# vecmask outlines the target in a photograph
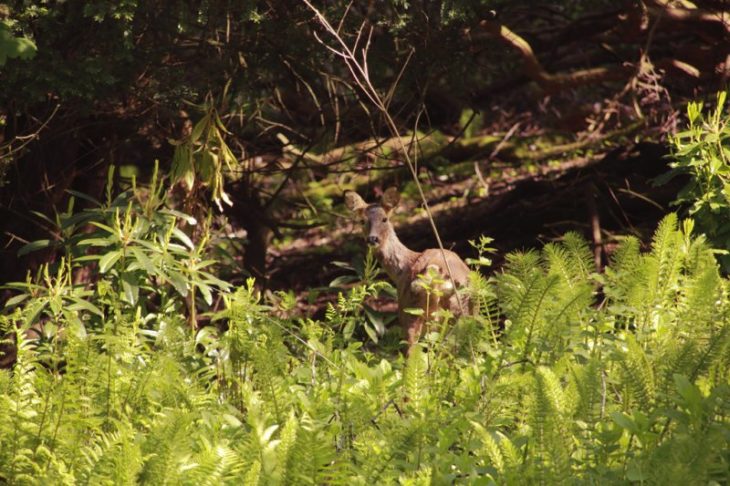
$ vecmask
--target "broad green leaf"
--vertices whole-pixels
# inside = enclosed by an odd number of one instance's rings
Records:
[[[358,281],[357,277],[353,275],[341,275],[332,280],[328,285],[330,287],[338,288],[351,283]]]
[[[187,223],[192,225],[196,225],[198,221],[194,217],[179,211],[171,209],[161,209],[159,212],[163,214],[167,214],[173,216],[183,219]]]
[[[99,269],[101,273],[105,273],[121,258],[122,254],[121,250],[114,250],[114,251],[107,253],[100,258],[99,263]]]
[[[97,207],[101,207],[102,203],[88,194],[80,192],[75,190],[67,189],[66,192],[74,196],[92,203],[93,205]]]
[[[368,336],[374,343],[378,343],[378,334],[374,328],[369,325],[365,324],[364,328]]]
[[[87,336],[86,328],[84,324],[78,317],[74,312],[64,312],[64,315],[70,324],[69,329],[72,334],[78,339],[84,340]]]
[[[29,212],[34,215],[48,223],[51,227],[55,227],[57,223],[57,222],[51,219],[46,215],[38,211],[33,210]]]
[[[404,312],[411,315],[418,316],[424,315],[425,312],[424,309],[418,308],[406,308],[405,307]]]
[[[22,60],[27,60],[33,58],[37,52],[36,44],[30,39],[25,37],[15,37],[8,26],[4,22],[0,22],[0,67],[5,64],[8,58],[18,58]]]
[[[208,125],[210,121],[210,115],[206,114],[202,119],[195,124],[191,133],[190,137],[190,141],[194,143],[197,142]]]
[[[100,317],[104,317],[104,313],[97,306],[86,300],[77,298],[70,298],[74,302],[66,307],[71,310],[86,310]]]
[[[65,229],[81,224],[87,224],[91,220],[98,216],[92,212],[80,212],[67,217],[63,217],[61,220],[61,229]]]
[[[626,430],[630,432],[635,434],[639,432],[639,428],[638,427],[632,418],[621,412],[616,411],[611,414],[611,418],[620,426]]]
[[[203,297],[205,302],[209,305],[212,305],[213,299],[210,287],[208,285],[198,282],[196,285],[197,287],[200,291]]]
[[[86,336],[85,327],[83,323],[75,311],[75,310],[70,308],[63,309],[61,312],[69,327],[75,336],[82,339]]]
[[[136,247],[131,247],[131,252],[132,254],[149,275],[154,275],[158,273],[156,268],[153,263],[142,250]]]
[[[109,226],[95,221],[91,221],[90,224],[106,231],[111,234],[115,235],[117,233],[116,230]]]
[[[7,300],[5,304],[5,308],[8,309],[17,305],[24,301],[30,297],[30,296],[31,295],[23,293],[25,294],[21,294],[14,296]]]
[[[24,320],[23,324],[25,327],[29,327],[36,321],[38,317],[48,304],[48,299],[43,298],[41,299],[36,299],[30,304],[26,310],[26,317]]]
[[[191,250],[195,249],[194,248],[194,245],[192,241],[187,234],[186,234],[178,228],[174,228],[173,231],[173,235],[184,244]]]
[[[185,171],[182,178],[188,190],[192,190],[194,186],[195,180],[195,171],[191,169],[186,171]]]
[[[187,282],[183,275],[177,272],[171,270],[166,273],[171,283],[181,296],[186,297],[188,293],[188,289]]]
[[[205,260],[198,262],[192,266],[192,270],[202,270],[202,269],[215,264],[219,262],[216,260]]]
[[[228,289],[232,287],[228,282],[224,281],[205,271],[199,272],[200,276],[204,277],[206,283],[216,286],[222,289]]]
[[[34,251],[37,251],[51,246],[51,240],[47,239],[43,239],[41,240],[37,240],[29,243],[20,248],[17,253],[18,257],[25,255]]]
[[[122,287],[123,295],[122,293],[123,300],[127,302],[131,305],[136,305],[138,300],[139,294],[139,283],[136,275],[130,272],[124,272],[121,276]]]
[[[78,244],[80,246],[91,246],[104,247],[109,246],[116,243],[116,239],[111,237],[106,238],[90,238],[79,241]]]
[[[385,325],[384,321],[383,314],[374,310],[368,306],[363,306],[366,316],[375,329],[379,335],[383,335],[385,332]],[[374,341],[377,342],[377,340]]]

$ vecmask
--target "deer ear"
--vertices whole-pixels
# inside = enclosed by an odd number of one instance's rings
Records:
[[[354,191],[349,190],[344,193],[345,204],[348,209],[355,212],[365,209],[368,205],[362,198],[361,196]]]
[[[400,194],[395,187],[389,187],[383,194],[381,200],[381,204],[386,211],[390,211],[397,207],[400,201]]]

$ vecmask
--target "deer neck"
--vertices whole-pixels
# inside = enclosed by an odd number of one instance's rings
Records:
[[[399,290],[404,285],[409,284],[411,269],[419,254],[405,246],[399,239],[393,231],[390,236],[379,246],[376,254],[381,264],[392,281],[394,281]]]

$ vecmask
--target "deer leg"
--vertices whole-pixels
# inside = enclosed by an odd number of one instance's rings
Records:
[[[421,334],[424,321],[423,317],[410,315],[403,313],[400,316],[400,323],[405,332],[407,344],[405,355],[409,356],[412,348],[415,346],[419,339]]]
[[[406,356],[410,355],[411,350],[418,342],[420,338],[422,330],[423,324],[423,319],[414,319],[410,324],[410,325],[407,329],[407,351]]]

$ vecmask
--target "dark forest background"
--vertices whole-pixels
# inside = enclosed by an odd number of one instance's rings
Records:
[[[415,167],[447,244],[467,254],[472,251],[465,241],[486,232],[500,250],[531,247],[573,228],[590,237],[603,261],[615,231],[647,238],[684,181],[658,187],[652,180],[667,171],[668,136],[676,131],[688,100],[712,100],[728,79],[729,28],[725,1],[496,1],[382,2],[358,1],[324,4],[321,11],[359,56],[366,55],[369,79],[385,102],[404,144],[399,142],[342,60],[327,47],[337,46],[306,4],[292,1],[240,2],[10,2],[0,5],[0,239],[0,263],[5,281],[23,280],[27,270],[53,259],[59,230],[35,215],[66,211],[72,197],[77,210],[91,204],[70,191],[102,199],[110,166],[117,167],[116,185],[150,179],[155,160],[174,186],[174,204],[202,219],[210,212],[218,235],[229,240],[231,277],[240,280],[249,274],[271,288],[302,288],[327,282],[338,271],[327,262],[350,257],[353,228],[340,208],[342,190],[355,189],[370,199],[392,184],[406,193],[399,227],[405,242],[419,248],[435,244],[402,155],[404,148],[417,158]],[[49,240],[45,251],[17,253],[27,242]]]

